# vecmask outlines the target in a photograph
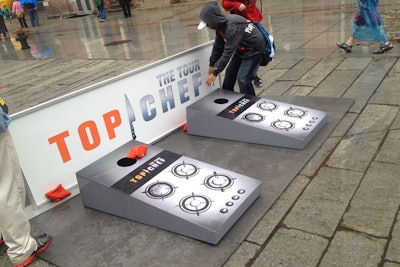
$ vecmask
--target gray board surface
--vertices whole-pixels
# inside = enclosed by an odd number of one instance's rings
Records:
[[[52,246],[41,254],[40,257],[59,266],[200,266],[220,266],[227,260],[293,179],[299,172],[330,134],[354,102],[354,99],[346,99],[322,97],[276,96],[275,100],[296,104],[325,111],[329,114],[327,123],[303,150],[276,147],[195,136],[191,136],[179,130],[169,135],[155,144],[156,146],[252,177],[263,182],[261,195],[216,246],[190,238],[92,209],[83,206],[80,196],[75,197],[44,213],[32,219],[31,224],[34,234],[45,230],[54,236]]]

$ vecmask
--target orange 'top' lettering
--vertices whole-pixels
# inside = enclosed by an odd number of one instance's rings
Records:
[[[97,127],[95,122],[91,120],[90,120],[83,123],[78,127],[78,131],[82,144],[83,148],[86,150],[91,150],[95,148],[99,145],[100,145],[100,135]],[[89,130],[90,134],[90,136],[92,140],[90,140],[87,130]]]
[[[104,114],[103,117],[106,129],[107,129],[108,137],[109,135],[110,140],[116,137],[115,131],[114,129],[120,125],[121,125],[121,119],[120,114],[118,110],[113,110],[109,112]]]
[[[69,132],[68,131],[64,131],[59,134],[49,138],[48,139],[49,144],[51,144],[56,143],[62,159],[64,163],[72,159],[71,158],[71,157],[66,144],[65,139],[65,138],[69,136]]]

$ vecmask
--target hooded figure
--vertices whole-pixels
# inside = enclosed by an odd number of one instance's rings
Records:
[[[261,61],[261,56],[266,46],[266,41],[263,35],[251,21],[241,16],[233,14],[222,14],[221,10],[216,1],[206,3],[200,14],[201,21],[198,27],[199,31],[206,26],[211,29],[215,30],[216,34],[215,40],[209,62],[209,75],[206,83],[210,86],[213,84],[216,78],[225,68],[231,59],[230,63],[227,69],[222,89],[233,90],[237,78],[241,94],[255,95],[254,88],[252,82],[255,78]]]

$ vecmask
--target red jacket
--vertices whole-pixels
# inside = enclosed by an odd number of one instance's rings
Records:
[[[260,22],[263,18],[263,16],[259,9],[257,8],[256,3],[257,0],[239,0],[235,1],[231,0],[222,0],[222,5],[225,10],[233,14],[236,14],[244,17],[252,21],[256,22]],[[242,3],[243,4],[247,7],[243,11],[239,11],[239,7]]]

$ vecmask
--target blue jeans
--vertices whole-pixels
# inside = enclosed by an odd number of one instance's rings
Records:
[[[28,12],[32,26],[34,27],[36,26],[40,26],[39,24],[39,20],[37,10],[33,8],[30,8],[29,7]]]
[[[99,14],[101,18],[101,19],[106,20],[106,11],[104,7],[104,4],[100,4],[102,5],[97,6],[99,13]]]
[[[260,65],[261,57],[255,57],[246,59],[242,59],[235,53],[232,58],[226,70],[226,73],[222,88],[228,90],[234,91],[234,86],[237,79],[240,90],[241,93],[249,95],[255,95],[254,87],[252,82],[256,77],[258,69]]]

